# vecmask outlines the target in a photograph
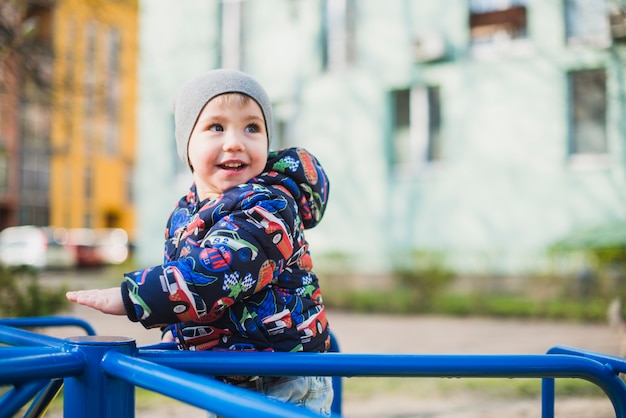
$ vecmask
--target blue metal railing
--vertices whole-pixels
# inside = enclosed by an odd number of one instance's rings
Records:
[[[11,326],[21,328],[59,327],[76,327],[81,328],[89,335],[96,335],[96,331],[94,329],[87,321],[73,317],[64,317],[60,316],[54,317],[46,316],[48,317],[32,317],[10,318],[0,318],[0,325]]]
[[[618,374],[626,372],[626,361],[621,358],[559,345],[540,355],[408,355],[386,354],[310,353],[180,352],[165,344],[137,348],[133,339],[89,335],[61,340],[17,328],[21,322],[17,320],[9,326],[0,321],[0,343],[19,347],[0,347],[0,385],[14,385],[0,400],[0,416],[11,416],[35,397],[26,417],[36,417],[64,383],[64,417],[69,418],[88,416],[96,418],[113,416],[123,418],[134,418],[134,387],[141,387],[225,416],[308,417],[315,415],[304,409],[271,400],[257,393],[225,384],[212,378],[213,375],[333,375],[337,394],[333,407],[334,417],[341,414],[341,376],[445,377],[542,378],[542,418],[554,418],[554,378],[578,378],[586,380],[600,387],[611,401],[617,418],[626,418],[626,386]],[[37,324],[37,318],[30,318],[31,324]]]

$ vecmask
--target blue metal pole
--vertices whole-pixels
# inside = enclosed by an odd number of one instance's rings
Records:
[[[183,353],[147,351],[139,350],[139,357],[182,370],[188,370],[213,375],[290,375],[365,376],[429,377],[498,377],[502,378],[521,377],[561,377],[580,378],[590,381],[603,389],[611,401],[619,418],[626,418],[626,387],[611,367],[592,359],[569,355],[411,355],[324,353],[257,353],[235,352],[189,352]]]
[[[65,351],[82,354],[85,359],[85,368],[81,375],[65,379],[64,398],[64,418],[71,418],[133,418],[135,406],[135,391],[133,385],[124,380],[113,378],[102,372],[101,363],[105,354],[112,351],[116,351],[130,355],[135,353],[136,349],[135,340],[122,337],[107,337],[85,336],[66,339]]]
[[[333,401],[331,405],[331,412],[338,415],[342,415],[342,376],[332,376],[332,384],[334,396],[333,397]],[[330,335],[331,339],[329,352],[338,353],[340,352],[340,347],[334,333],[331,332]]]
[[[49,348],[25,347],[27,348],[20,348],[22,354],[4,355],[0,359],[0,385],[5,384],[17,384],[24,383],[35,380],[48,379],[77,375],[81,373],[85,365],[84,358],[74,353],[63,352]],[[0,349],[0,354],[9,351],[15,352],[16,348],[10,348],[8,349]]]
[[[222,352],[199,351],[193,352],[146,350],[139,349],[139,357],[181,370],[186,370],[215,375],[260,375],[281,376],[318,375],[342,376],[439,377],[572,377],[592,376],[598,374],[605,375],[610,371],[597,361],[569,355],[544,355],[540,354],[514,355],[439,355],[326,353]]]
[[[564,346],[554,346],[548,350],[547,354],[560,354],[573,355],[591,359],[607,365],[614,369],[616,374],[619,372],[626,373],[626,358],[609,355],[602,353],[579,349],[574,347]]]
[[[150,362],[115,352],[111,352],[106,354],[101,367],[109,374],[128,381],[138,386],[154,391],[226,417],[237,417],[274,418],[278,417],[301,418],[307,418],[318,417],[318,415],[304,408],[270,399],[258,393],[223,383],[213,379],[173,369]]]
[[[36,398],[33,401],[30,408],[24,416],[24,418],[39,417],[43,416],[43,415],[48,408],[50,404],[56,397],[62,388],[63,386],[63,379],[52,379],[44,389],[40,391]]]
[[[29,401],[41,390],[48,384],[48,381],[44,380],[42,381],[37,381],[31,382],[21,385],[16,385],[0,398],[0,415],[8,417],[12,417]]]
[[[63,340],[56,338],[24,330],[17,328],[4,325],[0,325],[0,343],[16,346],[40,346],[42,345],[62,348],[64,344]]]
[[[602,388],[611,400],[615,409],[617,417],[626,417],[626,384],[618,374],[626,372],[626,359],[601,353],[565,346],[555,346],[548,350],[548,355],[565,355],[576,356],[594,361],[603,365],[607,373],[605,377],[599,382],[591,379],[588,379]]]
[[[555,378],[542,378],[542,418],[554,418],[555,388]]]
[[[52,317],[46,316],[44,317],[32,317],[10,318],[6,318],[0,319],[0,325],[24,328],[25,327],[35,328],[36,327],[60,327],[73,326],[81,328],[89,335],[96,335],[96,333],[92,326],[87,322],[81,319],[73,317]]]

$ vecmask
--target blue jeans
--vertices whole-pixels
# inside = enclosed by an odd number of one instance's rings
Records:
[[[288,402],[308,409],[323,416],[330,416],[333,397],[332,378],[328,376],[285,376],[269,382],[260,379],[252,382],[254,385],[245,386],[257,392],[279,401]],[[218,417],[209,411],[208,418]]]

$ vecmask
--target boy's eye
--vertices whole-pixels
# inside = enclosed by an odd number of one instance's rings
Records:
[[[254,123],[248,125],[245,130],[249,133],[256,133],[260,132],[260,129],[258,125]]]
[[[214,131],[221,132],[224,130],[222,125],[218,124],[213,124],[208,127],[208,130]]]

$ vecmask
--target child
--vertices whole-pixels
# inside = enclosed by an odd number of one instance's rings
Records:
[[[179,157],[191,168],[194,181],[188,193],[180,199],[167,221],[164,264],[126,274],[120,288],[73,291],[66,294],[68,299],[109,314],[124,315],[147,328],[162,327],[166,336],[170,331],[181,350],[240,350],[244,351],[323,352],[329,348],[328,327],[318,281],[313,271],[304,230],[315,226],[322,219],[328,196],[328,180],[317,160],[305,150],[297,148],[268,152],[272,128],[271,104],[265,91],[254,79],[239,71],[219,69],[207,72],[184,84],[175,98],[175,135]],[[220,378],[227,382],[253,389],[272,397],[304,406],[324,415],[329,415],[332,395],[331,377],[288,377],[229,376]]]

